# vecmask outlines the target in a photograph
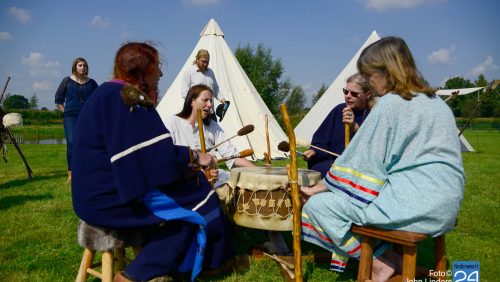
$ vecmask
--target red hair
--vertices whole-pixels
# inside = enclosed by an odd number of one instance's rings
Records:
[[[115,58],[114,73],[114,77],[125,81],[136,86],[140,89],[156,102],[158,92],[157,86],[152,84],[147,78],[160,72],[161,72],[158,66],[160,62],[159,53],[154,47],[147,43],[132,42],[124,44],[118,51]]]

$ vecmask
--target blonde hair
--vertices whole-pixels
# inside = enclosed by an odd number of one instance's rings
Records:
[[[364,93],[373,91],[366,77],[358,73],[355,74],[350,76],[346,81],[348,83],[355,83],[360,86],[361,89]],[[374,97],[373,92],[368,101],[368,108],[371,109],[374,105]]]
[[[209,61],[210,57],[209,53],[208,51],[204,49],[200,49],[197,53],[196,55],[196,59],[194,60],[193,65],[195,65],[197,60],[201,58],[207,58]]]
[[[428,86],[423,77],[417,68],[413,57],[407,45],[403,39],[396,37],[385,37],[371,44],[363,50],[357,62],[357,66],[359,73],[365,76],[370,76],[374,73],[380,73],[388,76],[388,80],[387,91],[396,93],[405,99],[410,100],[418,93],[424,93],[429,96],[435,96],[435,90]]]

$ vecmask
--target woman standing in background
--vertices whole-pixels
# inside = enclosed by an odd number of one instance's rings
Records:
[[[67,150],[68,181],[71,181],[71,169],[72,151],[74,130],[79,113],[84,103],[91,94],[98,86],[95,80],[88,77],[88,62],[83,58],[79,57],[74,60],[72,66],[72,74],[64,78],[57,89],[55,96],[55,103],[58,109],[63,112],[64,128]]]

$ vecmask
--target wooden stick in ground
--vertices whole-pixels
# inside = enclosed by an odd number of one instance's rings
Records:
[[[206,153],[206,147],[204,135],[203,126],[203,121],[202,116],[201,109],[198,109],[197,112],[197,117],[198,127],[200,139],[201,152],[204,153]],[[211,177],[210,170],[212,168],[210,168],[205,171],[205,174],[210,183],[212,187],[214,186],[214,182]]]
[[[298,182],[297,160],[296,151],[296,141],[294,131],[289,118],[286,106],[285,104],[280,104],[280,110],[289,136],[290,154],[290,166],[289,170],[290,174],[290,180],[293,214],[293,245],[295,272],[295,282],[302,282],[303,277],[302,274],[302,264],[301,241],[301,206]]]
[[[269,138],[268,121],[268,116],[266,113],[265,118],[265,125],[266,139],[267,149],[267,153],[265,156],[265,163],[267,166],[271,166],[271,160],[270,143]]]
[[[267,253],[264,252],[263,254],[268,257],[280,263],[285,265],[288,268],[293,270],[294,269],[294,265],[285,260],[282,259],[275,254],[271,255]]]

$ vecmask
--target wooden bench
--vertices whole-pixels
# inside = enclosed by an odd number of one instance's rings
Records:
[[[373,257],[374,239],[378,239],[393,243],[402,247],[402,255],[403,259],[402,274],[393,276],[389,281],[408,281],[415,278],[416,270],[417,247],[418,243],[430,237],[425,234],[393,230],[386,230],[369,226],[357,226],[353,225],[350,231],[363,236],[361,254],[358,272],[358,281],[370,281],[371,277]],[[446,260],[445,239],[444,234],[434,238],[434,244],[435,266],[433,278],[438,279],[437,281],[444,281],[446,270]]]

